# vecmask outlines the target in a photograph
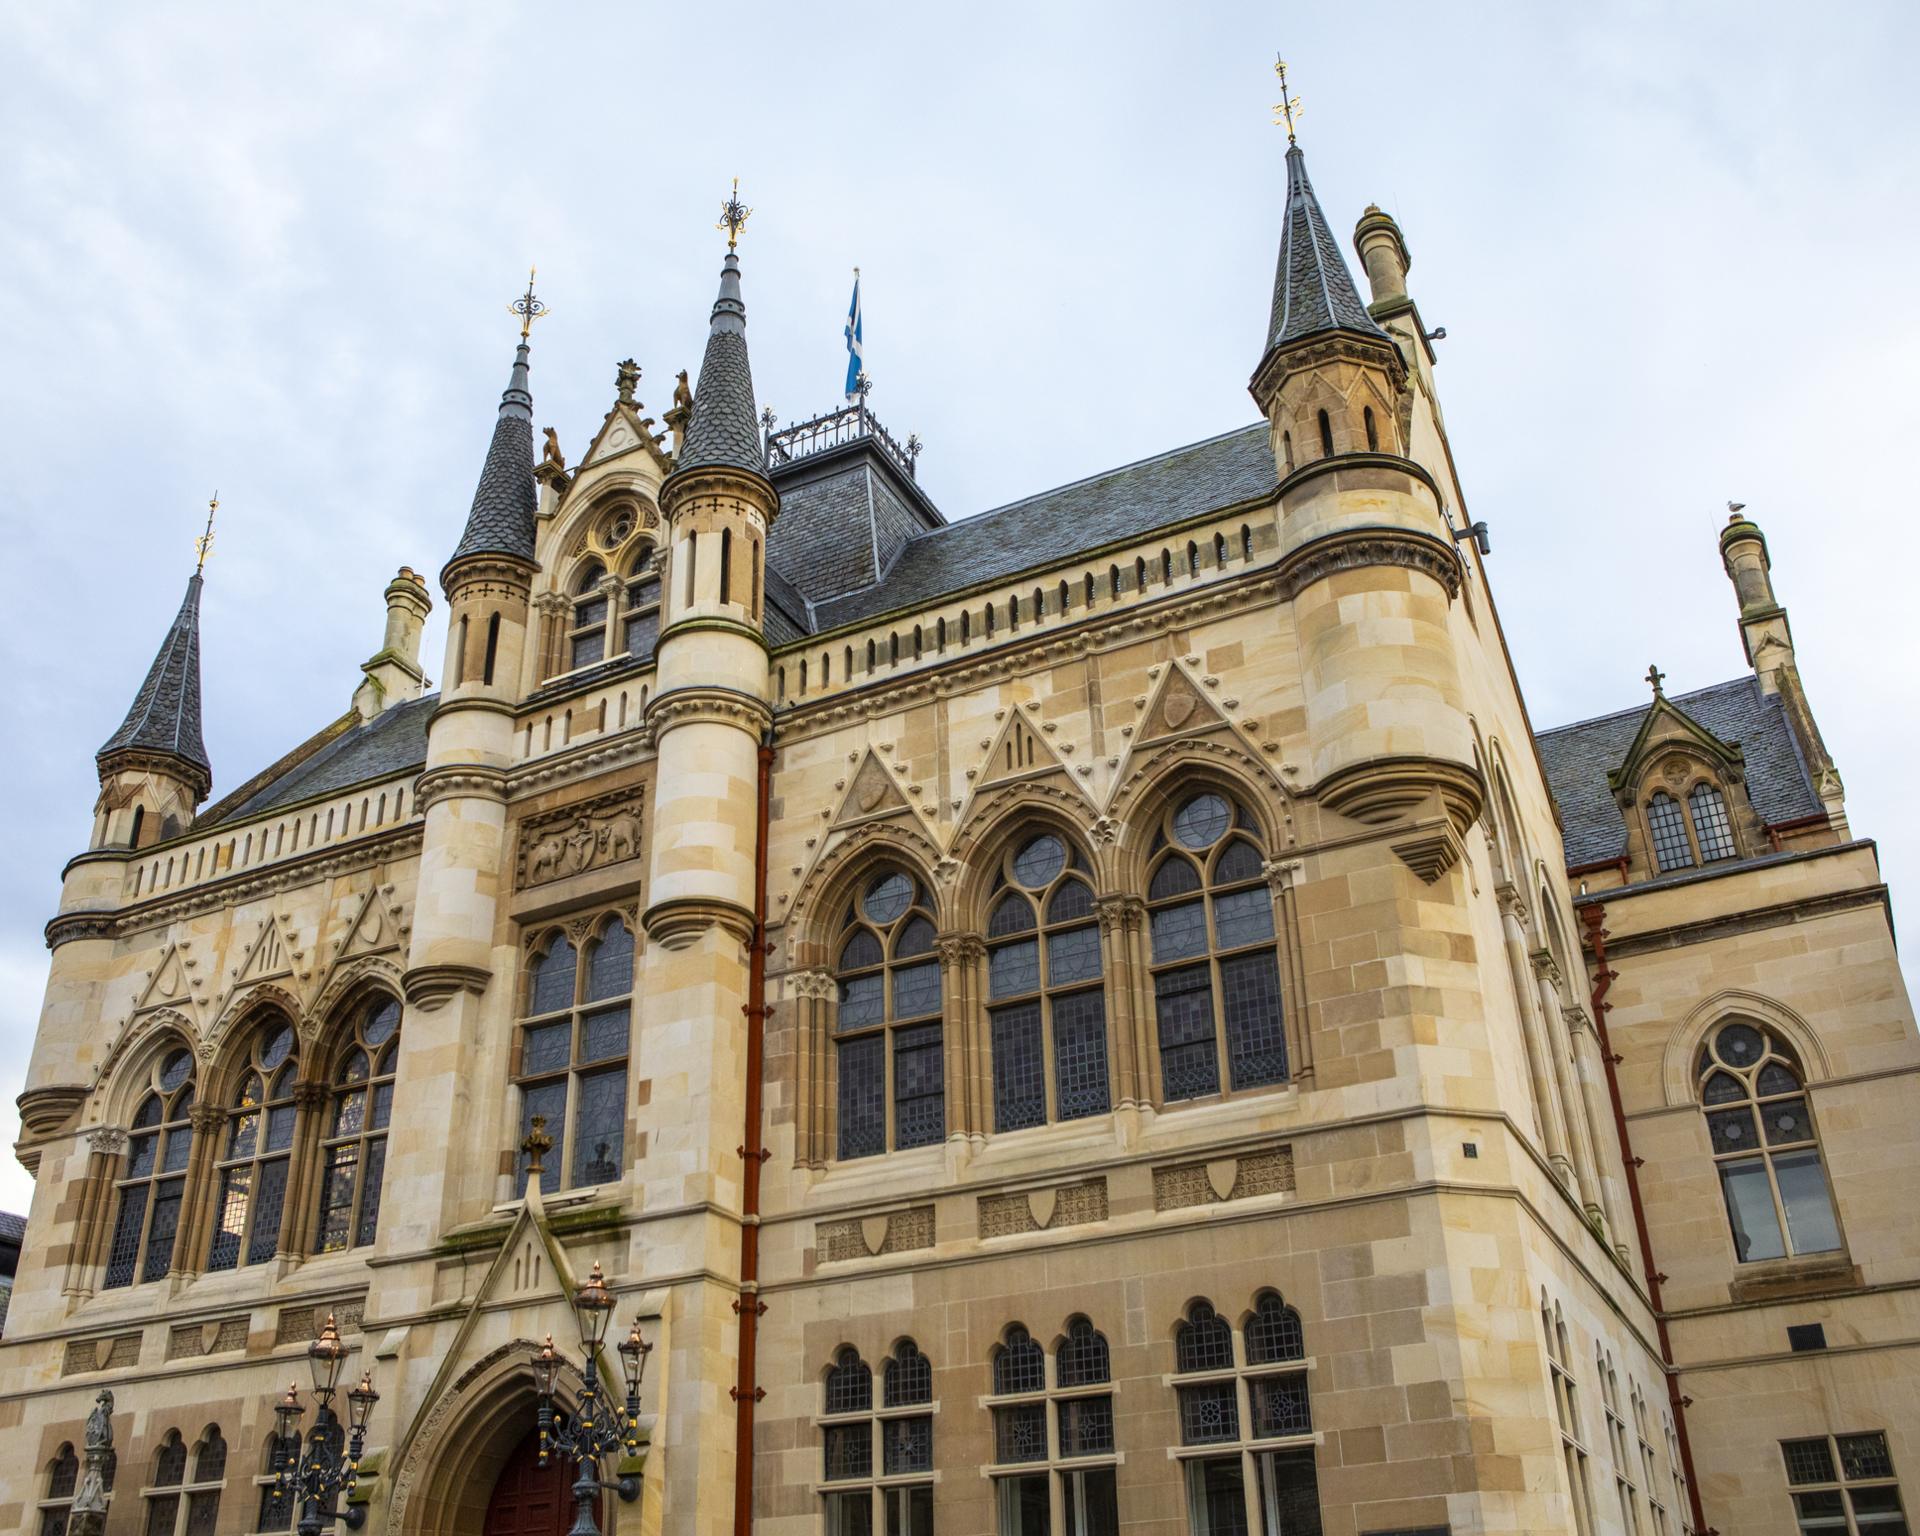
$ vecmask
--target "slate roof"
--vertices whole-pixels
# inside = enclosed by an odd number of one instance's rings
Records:
[[[23,1242],[27,1223],[25,1217],[15,1213],[0,1211],[0,1241]]]
[[[957,590],[1071,558],[1076,553],[1130,538],[1232,504],[1271,494],[1278,486],[1267,426],[1261,422],[921,533],[908,541],[881,580],[865,589],[812,605],[817,630],[932,601]]]
[[[758,423],[745,332],[745,309],[741,294],[738,257],[731,250],[725,259],[719,293],[710,316],[710,330],[694,394],[693,412],[675,473],[702,467],[727,466],[765,475],[764,451]]]
[[[202,729],[198,618],[203,579],[197,571],[190,579],[180,608],[125,719],[96,755],[101,758],[117,751],[130,749],[173,755],[197,767],[211,779],[211,765],[203,742]]]
[[[1627,829],[1607,782],[1607,774],[1622,763],[1653,703],[1542,732],[1537,740],[1549,783],[1562,815],[1567,861],[1572,868],[1621,858],[1627,850]],[[1718,739],[1742,748],[1748,793],[1761,821],[1773,826],[1820,813],[1822,809],[1779,698],[1765,693],[1751,676],[1670,697],[1670,702]]]
[[[1299,146],[1291,145],[1287,153],[1288,188],[1286,217],[1280,245],[1266,350],[1327,330],[1343,329],[1385,339],[1385,334],[1362,300],[1312,188]]]
[[[448,563],[476,554],[502,554],[533,561],[535,550],[536,504],[531,397],[528,385],[529,344],[523,339],[518,347],[509,385],[502,395],[498,416],[463,535]]]
[[[797,587],[768,562],[765,566],[766,602],[764,606],[762,626],[764,635],[770,644],[779,645],[801,638],[812,631],[810,606]]]
[[[425,766],[428,724],[439,698],[435,693],[388,708],[372,720],[351,728],[287,772],[237,803],[219,810],[218,820],[206,824],[219,824],[406,770]]]

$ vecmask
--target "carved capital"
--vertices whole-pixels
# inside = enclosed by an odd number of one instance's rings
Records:
[[[752,734],[757,740],[771,724],[772,713],[763,701],[733,690],[714,688],[685,688],[657,697],[647,706],[646,721],[657,742],[670,731],[682,725],[705,722],[729,725]]]
[[[1457,597],[1461,583],[1461,560],[1451,544],[1433,535],[1391,527],[1369,527],[1338,532],[1315,539],[1287,555],[1277,570],[1281,596],[1289,601],[1314,583],[1344,571],[1373,567],[1394,567],[1418,571],[1431,577],[1446,590],[1449,598]]]
[[[109,1158],[116,1158],[123,1154],[127,1145],[128,1133],[124,1128],[108,1126],[97,1126],[83,1133],[83,1139],[87,1142],[90,1152]]]
[[[978,935],[970,933],[954,933],[939,936],[936,941],[936,950],[943,964],[954,967],[975,963],[984,958],[986,951],[984,940]]]
[[[508,777],[504,770],[481,764],[450,764],[423,772],[415,783],[415,809],[422,814],[439,800],[450,798],[471,798],[506,802]]]
[[[464,992],[477,997],[484,994],[492,975],[485,967],[454,964],[440,964],[415,967],[405,972],[402,982],[406,1005],[433,1012],[446,1005],[455,995]]]
[[[224,1127],[231,1111],[225,1107],[207,1102],[199,1102],[188,1110],[188,1120],[194,1132],[200,1135],[213,1135]]]
[[[1262,863],[1262,871],[1273,894],[1278,897],[1291,887],[1303,868],[1303,861],[1299,859],[1271,859]]]
[[[1583,1033],[1594,1034],[1597,1039],[1591,1019],[1583,1008],[1577,1005],[1563,1005],[1561,1009],[1562,1016],[1570,1034],[1577,1036]]]
[[[1557,990],[1564,984],[1564,977],[1557,962],[1549,949],[1544,947],[1533,950],[1528,957],[1537,976],[1548,982]]]
[[[1095,910],[1104,934],[1110,935],[1129,930],[1137,930],[1144,923],[1146,910],[1145,903],[1141,897],[1130,893],[1096,897]]]
[[[331,1085],[324,1081],[307,1079],[296,1082],[291,1093],[292,1102],[300,1109],[317,1112],[325,1109],[331,1093]]]
[[[788,987],[795,997],[811,1001],[826,1001],[832,998],[837,990],[835,980],[830,973],[818,969],[790,973],[786,979]]]
[[[1524,893],[1511,880],[1501,880],[1495,884],[1496,903],[1503,918],[1510,918],[1524,928],[1528,918],[1529,907]]]

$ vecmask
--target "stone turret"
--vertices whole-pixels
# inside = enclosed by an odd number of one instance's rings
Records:
[[[1296,143],[1287,152],[1287,203],[1265,347],[1249,387],[1268,421],[1281,482],[1281,589],[1292,597],[1301,648],[1312,778],[1323,806],[1364,823],[1419,825],[1393,846],[1424,879],[1435,880],[1459,858],[1461,836],[1483,802],[1448,616],[1461,584],[1461,563],[1441,510],[1440,487],[1407,452],[1412,400],[1404,355],[1362,301],[1312,187]]]
[[[203,579],[198,569],[189,579],[184,599],[123,722],[95,755],[101,788],[91,846],[139,847],[185,831],[211,787],[211,766],[202,738],[199,657],[199,608]]]

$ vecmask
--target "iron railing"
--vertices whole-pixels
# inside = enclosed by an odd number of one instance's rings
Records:
[[[856,403],[776,431],[768,429],[764,442],[765,463],[769,471],[821,452],[868,438],[908,477],[917,479],[917,459],[921,448],[917,436],[910,436],[903,446],[880,424],[863,399]]]

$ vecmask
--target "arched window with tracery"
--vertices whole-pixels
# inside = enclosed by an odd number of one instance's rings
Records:
[[[162,1052],[151,1065],[147,1089],[135,1110],[117,1189],[117,1208],[103,1282],[109,1288],[165,1278],[172,1264],[193,1134],[189,1116],[195,1101],[193,1056],[184,1046]]]
[[[658,638],[662,589],[651,546],[642,545],[629,564],[622,619],[622,650],[629,656],[644,658],[652,655]]]
[[[608,917],[578,951],[565,932],[553,931],[529,956],[515,1078],[521,1100],[521,1140],[531,1134],[533,1118],[540,1116],[554,1149],[543,1158],[542,1192],[614,1183],[623,1173],[631,1007],[635,948],[632,934],[620,917]],[[517,1163],[516,1189],[523,1194],[530,1162],[523,1151]]]
[[[824,1495],[829,1536],[868,1536],[881,1527],[891,1536],[931,1536],[933,1529],[933,1404],[931,1364],[911,1339],[901,1341],[884,1366],[882,1401],[875,1405],[871,1370],[852,1347],[841,1349],[826,1377],[822,1412],[817,1422],[822,1435]],[[877,1497],[883,1503],[877,1525],[874,1505]],[[880,1447],[879,1466],[875,1468],[875,1441]]]
[[[1076,846],[1049,830],[1010,844],[995,875],[987,931],[988,988],[996,1131],[1004,1132],[1108,1111],[1110,1098],[1101,941],[1086,861]]]
[[[605,659],[608,616],[608,594],[601,587],[607,571],[598,560],[588,559],[576,574],[572,583],[573,599],[568,638],[568,667],[574,669],[596,664]]]
[[[1237,1091],[1283,1082],[1289,1073],[1273,909],[1255,824],[1244,808],[1210,788],[1178,799],[1166,812],[1150,846],[1148,909],[1163,1096],[1168,1102],[1220,1093],[1223,1058],[1230,1088]]]
[[[225,1478],[227,1447],[218,1426],[209,1426],[192,1452],[190,1476],[188,1448],[177,1429],[169,1431],[155,1456],[153,1479],[145,1493],[145,1536],[212,1536],[217,1526],[221,1494]]]
[[[939,1142],[945,1133],[941,965],[935,951],[936,930],[929,895],[919,879],[895,867],[870,876],[844,914],[836,952],[837,1011],[835,1020],[839,1157],[850,1159]]]
[[[372,1243],[376,1234],[397,1060],[401,1007],[398,1000],[381,994],[357,1009],[352,1035],[336,1067],[321,1149],[322,1171],[315,1249],[324,1253]]]
[[[1664,788],[1656,790],[1647,800],[1645,812],[1654,858],[1659,872],[1666,873],[1736,858],[1739,852],[1726,797],[1716,784],[1702,780],[1687,791],[1684,804]]]
[[[39,1504],[38,1536],[65,1536],[70,1515],[71,1504],[76,1492],[80,1467],[79,1460],[71,1443],[63,1443],[55,1457],[47,1466],[44,1492]]]
[[[215,1271],[269,1261],[279,1249],[295,1129],[294,1089],[298,1075],[296,1030],[284,1017],[273,1013],[254,1029],[237,1091],[237,1104],[228,1114],[218,1168],[213,1230],[206,1268]]]
[[[1746,1263],[1836,1251],[1842,1246],[1802,1074],[1792,1054],[1773,1032],[1743,1019],[1722,1024],[1700,1051],[1696,1070],[1709,1136],[1739,1262]]]
[[[1021,1326],[1010,1327],[992,1361],[991,1409],[994,1423],[994,1464],[991,1468],[1002,1536],[1044,1536],[1055,1527],[1050,1514],[1058,1497],[1059,1529],[1071,1536],[1118,1536],[1117,1464],[1110,1355],[1106,1339],[1086,1316],[1075,1316],[1057,1345],[1051,1379],[1042,1347]]]

